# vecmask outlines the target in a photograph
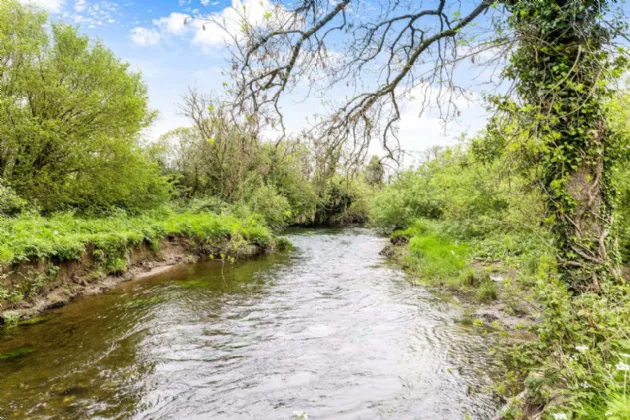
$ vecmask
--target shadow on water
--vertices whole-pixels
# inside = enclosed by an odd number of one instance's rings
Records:
[[[496,407],[491,397],[482,391],[493,369],[488,340],[455,323],[459,310],[438,300],[421,288],[411,286],[400,271],[388,265],[378,254],[387,241],[366,229],[292,229],[286,232],[297,248],[293,253],[275,254],[232,265],[215,261],[181,266],[160,275],[126,283],[103,295],[84,297],[34,323],[7,330],[0,337],[0,355],[16,352],[17,357],[0,358],[0,418],[135,418],[290,419],[295,410],[306,411],[311,419],[462,419],[466,413],[473,419],[490,418]]]

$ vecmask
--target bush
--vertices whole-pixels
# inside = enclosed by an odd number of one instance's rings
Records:
[[[386,227],[403,228],[408,226],[417,218],[439,219],[442,215],[444,204],[438,199],[426,173],[419,170],[417,172],[411,171],[402,172],[396,181],[376,195],[371,205],[369,213],[371,223],[380,227]]]
[[[265,185],[256,188],[248,202],[248,204],[254,212],[261,215],[268,226],[274,230],[278,231],[284,228],[288,225],[291,218],[291,208],[287,199],[279,194],[274,186]]]
[[[17,214],[25,209],[27,205],[27,202],[16,194],[14,190],[9,187],[5,185],[0,177],[0,214],[11,215]]]

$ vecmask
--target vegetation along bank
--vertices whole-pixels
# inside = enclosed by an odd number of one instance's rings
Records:
[[[10,325],[47,307],[61,305],[78,293],[94,292],[152,266],[200,257],[232,261],[240,257],[274,250],[287,244],[275,234],[290,224],[343,224],[367,221],[368,198],[383,176],[378,160],[352,176],[327,156],[328,151],[293,139],[279,144],[264,142],[252,125],[235,126],[213,98],[191,91],[180,104],[191,125],[168,132],[157,141],[148,141],[143,133],[159,115],[149,108],[147,88],[140,73],[134,71],[100,41],[83,36],[76,27],[56,21],[48,26],[47,13],[11,0],[0,3],[0,100],[0,323]]]
[[[98,40],[90,39],[68,24],[47,21],[47,14],[13,0],[0,2],[0,309],[5,326],[13,326],[27,311],[64,303],[74,294],[156,260],[173,261],[185,255],[233,261],[236,257],[272,250],[287,244],[275,235],[288,225],[368,223],[393,235],[390,255],[412,272],[419,283],[451,291],[456,298],[475,305],[467,319],[473,326],[504,337],[495,354],[506,373],[492,390],[505,407],[498,417],[509,419],[630,419],[630,292],[627,267],[630,262],[630,139],[627,89],[622,87],[628,68],[627,49],[615,41],[627,37],[627,23],[614,1],[539,1],[497,2],[482,0],[468,12],[442,0],[436,10],[400,11],[395,1],[374,26],[348,24],[350,0],[339,1],[321,18],[318,0],[290,12],[266,11],[263,23],[241,24],[225,90],[223,94],[206,95],[191,89],[180,105],[189,123],[149,142],[144,134],[158,116],[150,107],[143,77]],[[491,116],[484,130],[452,147],[430,149],[414,167],[385,166],[404,154],[396,146],[401,106],[421,88],[439,86],[438,104],[451,118],[460,112],[453,98],[464,94],[454,73],[456,64],[499,48],[500,86],[510,85],[509,91],[484,97]],[[346,97],[346,103],[328,116],[315,115],[311,131],[264,140],[263,129],[285,127],[279,98],[302,81],[322,80],[351,87],[376,62],[385,66],[372,91]],[[352,32],[346,54],[329,54],[325,36],[335,30]],[[465,31],[486,15],[492,31],[479,37]],[[368,156],[372,138],[380,138],[385,157]],[[423,18],[440,19],[419,31],[413,25]],[[298,37],[293,25],[310,27]],[[426,7],[411,1],[403,7]]]

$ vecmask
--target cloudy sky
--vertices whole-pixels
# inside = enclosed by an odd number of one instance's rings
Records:
[[[244,5],[251,19],[262,18],[267,0],[117,0],[113,1],[95,0],[23,0],[23,2],[36,4],[49,12],[53,21],[63,21],[80,27],[81,31],[92,37],[99,37],[119,56],[131,63],[134,68],[141,71],[148,86],[152,107],[159,110],[160,118],[148,134],[151,138],[156,137],[170,129],[187,124],[186,120],[178,115],[178,104],[189,87],[195,87],[202,92],[220,90],[225,79],[220,70],[225,67],[227,56],[222,34],[217,28],[207,27],[203,29],[201,20],[193,20],[185,24],[187,17],[212,14],[216,17],[229,19],[234,13],[234,7],[241,11]],[[417,103],[411,102],[405,106],[400,127],[401,146],[407,150],[423,150],[432,145],[452,144],[461,132],[473,133],[483,127],[487,115],[479,103],[462,103],[462,114],[459,122],[452,124],[446,132],[436,114],[419,116],[420,101],[419,97]],[[304,126],[306,117],[318,109],[321,99],[313,98],[306,101],[298,95],[286,99],[285,106],[287,123],[289,131],[297,131]]]

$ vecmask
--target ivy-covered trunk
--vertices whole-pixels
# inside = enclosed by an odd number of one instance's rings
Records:
[[[525,128],[539,143],[539,154],[541,161],[540,181],[546,195],[548,214],[558,253],[558,264],[564,281],[574,290],[601,290],[604,283],[618,277],[618,258],[613,231],[613,214],[615,195],[612,174],[617,155],[615,135],[606,126],[605,103],[612,93],[606,82],[622,64],[612,60],[605,47],[610,43],[611,31],[602,25],[603,16],[607,11],[608,2],[595,0],[522,0],[512,2],[507,6],[511,13],[510,21],[518,36],[518,47],[511,59],[507,74],[516,81],[516,92],[521,100],[519,110],[527,115],[531,126]]]

